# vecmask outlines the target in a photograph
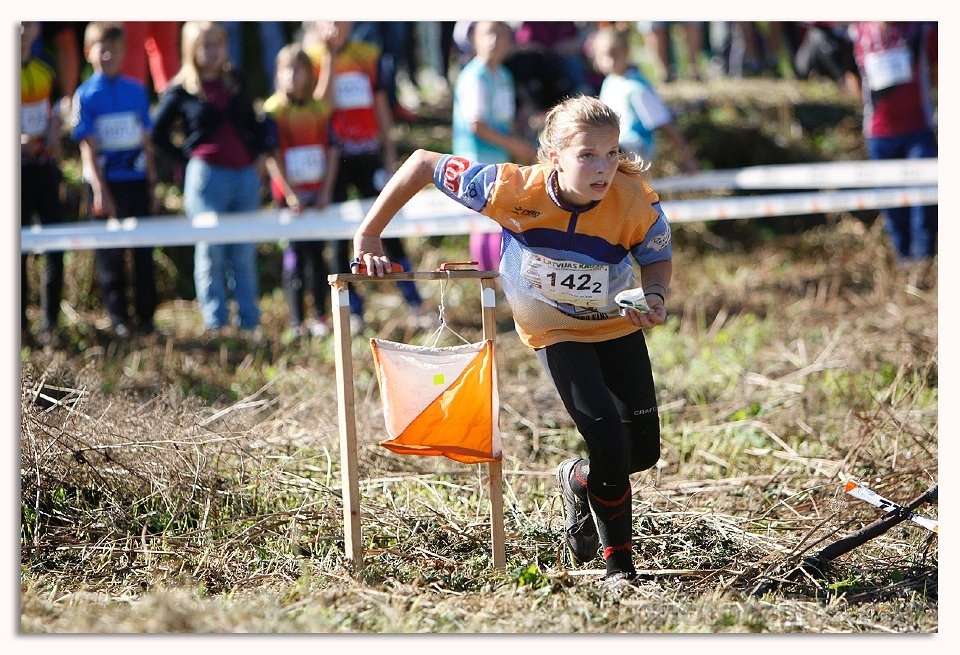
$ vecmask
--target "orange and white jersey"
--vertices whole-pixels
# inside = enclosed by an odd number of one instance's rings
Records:
[[[642,177],[618,173],[603,200],[579,208],[564,204],[556,190],[556,175],[548,166],[474,163],[462,157],[447,155],[438,164],[434,173],[434,184],[452,199],[495,220],[504,229],[500,270],[503,288],[512,309],[519,337],[529,347],[538,348],[562,341],[598,342],[622,337],[639,329],[619,314],[614,298],[618,292],[635,287],[631,254],[642,266],[672,258],[670,229],[656,193]]]
[[[376,111],[376,94],[382,90],[382,66],[380,49],[373,44],[350,41],[335,55],[332,62],[332,91],[334,111],[332,118],[332,131],[344,154],[349,155],[380,151],[381,145],[380,127]]]

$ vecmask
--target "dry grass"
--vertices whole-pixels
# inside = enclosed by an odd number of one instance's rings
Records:
[[[366,564],[358,574],[345,563],[342,547],[335,395],[330,341],[282,344],[282,298],[265,299],[266,340],[259,344],[203,338],[188,306],[170,304],[159,315],[162,337],[119,345],[77,336],[61,351],[25,351],[21,397],[21,629],[27,632],[287,632],[366,631],[409,632],[812,631],[820,632],[933,631],[937,629],[937,540],[906,523],[840,560],[824,581],[786,577],[804,553],[876,517],[874,509],[839,494],[840,475],[856,476],[891,498],[906,501],[937,479],[937,271],[894,267],[881,229],[848,217],[796,236],[717,248],[716,237],[701,227],[677,228],[672,319],[648,336],[662,410],[663,456],[657,469],[634,478],[634,547],[638,566],[651,572],[644,584],[619,596],[602,591],[588,567],[574,568],[560,546],[561,510],[551,477],[557,462],[583,446],[549,381],[513,333],[501,330],[498,354],[505,460],[508,574],[490,572],[486,507],[476,467],[393,455],[376,445],[383,429],[366,340],[354,342]],[[453,287],[447,300],[465,337],[479,336],[479,300],[473,287]],[[411,340],[389,293],[371,298],[379,334]],[[756,587],[778,579],[785,582],[759,595]],[[443,253],[423,252],[426,267]]]

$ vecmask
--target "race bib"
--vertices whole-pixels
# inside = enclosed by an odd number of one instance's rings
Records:
[[[562,260],[554,260],[525,250],[521,267],[521,275],[528,283],[548,299],[558,303],[565,303],[580,307],[599,308],[608,306],[609,282],[609,269],[607,265],[591,265]]]
[[[141,147],[143,142],[143,130],[140,121],[135,113],[130,112],[108,114],[98,117],[95,122],[95,128],[98,148],[103,151],[112,151],[133,150]]]
[[[285,161],[287,180],[294,185],[316,183],[323,179],[325,171],[325,153],[323,147],[319,145],[309,145],[288,148],[285,153]]]
[[[48,99],[32,103],[21,103],[21,133],[31,137],[43,135],[46,131],[48,126],[50,107]]]
[[[350,72],[334,76],[334,93],[336,108],[341,109],[351,109],[372,107],[373,103],[373,94],[369,78],[361,72]]]
[[[864,65],[867,83],[872,91],[880,91],[900,84],[909,83],[912,79],[912,57],[908,47],[899,47],[883,51],[867,53],[864,57]]]

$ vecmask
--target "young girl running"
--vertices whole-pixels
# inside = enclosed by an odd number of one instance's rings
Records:
[[[451,198],[495,220],[503,229],[502,283],[521,340],[532,349],[554,382],[564,404],[586,442],[589,459],[575,458],[564,461],[556,472],[564,501],[567,542],[579,563],[591,560],[602,544],[608,582],[633,579],[630,474],[653,467],[659,458],[659,421],[650,362],[641,330],[662,324],[666,317],[665,300],[672,271],[670,229],[657,195],[644,179],[642,162],[623,155],[618,148],[619,122],[616,114],[596,98],[580,96],[560,103],[547,114],[536,165],[484,164],[453,156],[419,150],[412,155],[384,188],[354,236],[355,262],[363,262],[370,276],[382,276],[390,267],[379,236],[398,210],[430,180]],[[630,309],[621,317],[614,296],[635,286],[630,254],[639,262],[648,313]]]
[[[265,162],[271,178],[271,191],[274,204],[298,212],[311,206],[321,209],[330,204],[340,151],[330,143],[329,127],[332,110],[329,103],[312,97],[316,81],[313,65],[309,57],[299,44],[289,44],[279,51],[276,61],[276,92],[265,101],[263,108],[276,130],[277,151],[268,156]],[[326,336],[330,331],[325,307],[327,267],[324,256],[325,241],[299,241],[288,244],[283,257],[283,284],[290,311],[291,330],[295,336]],[[304,321],[305,272],[309,268],[312,274],[312,292],[317,320],[309,324]]]

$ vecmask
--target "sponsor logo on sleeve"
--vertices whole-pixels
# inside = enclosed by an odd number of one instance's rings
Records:
[[[459,193],[461,176],[470,166],[470,162],[465,158],[454,156],[450,156],[444,165],[442,176],[444,188],[455,195]]]
[[[652,250],[659,252],[661,251],[669,245],[671,241],[671,232],[668,230],[656,236],[651,240],[650,246]]]

